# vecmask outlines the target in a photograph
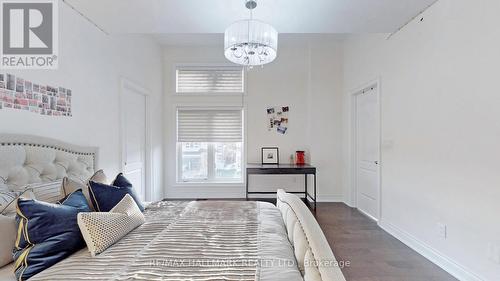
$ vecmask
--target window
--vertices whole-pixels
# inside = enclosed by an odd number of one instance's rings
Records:
[[[187,94],[191,93],[200,94],[240,94],[244,93],[244,71],[242,67],[236,66],[178,66],[176,69],[176,93],[181,94]]]
[[[178,182],[241,182],[242,178],[243,124],[242,109],[201,109],[179,108],[177,111],[177,142]]]

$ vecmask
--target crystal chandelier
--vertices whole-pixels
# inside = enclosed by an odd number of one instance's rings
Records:
[[[267,64],[271,62],[275,59],[277,54],[278,32],[269,24],[253,19],[253,11],[257,6],[256,0],[246,0],[246,8],[250,10],[250,19],[237,21],[228,27],[225,32],[225,42],[224,46],[225,52],[225,57],[230,61],[234,63],[250,67]]]

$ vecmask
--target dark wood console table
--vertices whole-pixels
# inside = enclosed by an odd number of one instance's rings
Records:
[[[290,175],[303,174],[305,178],[304,192],[290,192],[288,193],[303,194],[306,204],[309,204],[309,197],[314,203],[314,209],[316,209],[316,167],[308,165],[301,165],[283,164],[273,165],[251,164],[247,164],[246,183],[246,199],[248,200],[249,194],[275,194],[277,191],[263,191],[249,192],[249,175]],[[313,196],[309,194],[308,189],[308,175],[314,175],[314,183]]]

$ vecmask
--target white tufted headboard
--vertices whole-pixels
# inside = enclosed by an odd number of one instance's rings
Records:
[[[278,190],[277,197],[277,206],[281,212],[288,233],[288,237],[293,246],[296,259],[305,281],[345,281],[345,278],[324,234],[316,220],[310,211],[300,198],[295,195],[287,193],[282,190]]]
[[[96,169],[98,161],[98,148],[92,147],[83,147],[48,138],[28,135],[4,134],[0,134],[0,189],[19,190],[30,184],[48,183],[61,180],[66,176],[83,181],[91,177]]]

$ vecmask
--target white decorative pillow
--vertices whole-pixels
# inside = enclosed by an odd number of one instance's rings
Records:
[[[96,210],[95,209],[90,198],[89,190],[88,189],[88,185],[89,181],[92,181],[100,183],[107,184],[108,182],[107,178],[103,170],[98,170],[85,182],[80,180],[67,177],[64,178],[62,182],[62,191],[65,196],[67,196],[77,190],[81,189],[83,193],[86,198],[88,203],[92,210]]]
[[[110,212],[102,212],[80,213],[78,215],[78,224],[88,248],[92,256],[101,253],[119,240],[131,231],[145,222],[145,217],[131,196],[127,194]]]
[[[61,179],[53,182],[33,184],[29,186],[31,188],[36,200],[51,203],[55,203],[65,197],[61,190],[62,183]]]
[[[106,175],[105,174],[103,170],[98,170],[98,171],[94,173],[94,174],[87,182],[91,181],[105,184],[109,184],[109,182]]]
[[[9,216],[0,215],[0,238],[1,236],[0,243],[0,268],[7,264],[12,263],[13,259],[12,251],[15,245],[17,233],[15,215]]]

